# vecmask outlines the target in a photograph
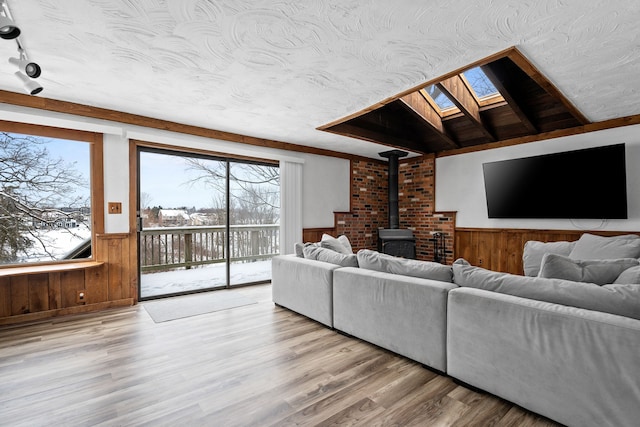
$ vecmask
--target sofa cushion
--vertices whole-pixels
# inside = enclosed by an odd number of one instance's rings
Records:
[[[632,267],[621,272],[619,276],[613,282],[613,284],[640,284],[640,266],[635,266],[637,267]]]
[[[560,241],[556,242],[550,242],[532,241],[534,240],[525,242],[523,253],[523,264],[524,274],[527,276],[537,276],[541,266],[543,256],[547,253],[559,254],[568,256],[577,242]]]
[[[349,241],[346,236],[342,235],[337,238],[327,234],[323,234],[320,244],[323,248],[330,249],[336,252],[347,255],[353,254],[353,252]]]
[[[353,251],[350,241],[346,235],[339,235],[337,238],[337,239],[347,250],[350,255],[351,253],[352,255]]]
[[[470,287],[532,299],[608,313],[640,319],[640,285],[626,284],[613,284],[601,286],[591,283],[577,282],[559,279],[523,276],[497,272],[470,265],[465,259],[459,259],[454,262],[453,267],[454,283],[462,287]]]
[[[569,280],[579,282],[587,282],[602,285],[612,283],[623,271],[640,264],[638,260],[634,258],[608,259],[598,260],[576,260],[565,256],[549,253],[544,255],[538,277]]]
[[[304,255],[303,250],[304,246],[302,243],[298,242],[294,244],[294,252],[296,256],[300,258],[304,258]]]
[[[640,258],[640,238],[636,235],[625,235],[609,237],[604,237],[585,233],[579,239],[569,255],[570,258],[583,260],[596,259]]]
[[[326,262],[344,267],[358,267],[358,262],[356,254],[345,254],[337,252],[336,251],[319,246],[311,245],[306,245],[303,250],[305,258],[315,260]]]
[[[407,259],[377,252],[372,250],[363,249],[357,252],[358,263],[361,268],[401,275],[447,282],[452,282],[452,267],[434,262]]]

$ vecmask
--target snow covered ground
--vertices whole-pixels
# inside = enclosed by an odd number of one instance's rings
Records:
[[[222,286],[226,286],[226,267],[225,263],[220,263],[187,270],[182,269],[166,272],[145,273],[141,275],[141,298],[167,294],[184,292]],[[270,280],[271,276],[271,260],[264,260],[251,263],[239,263],[231,265],[231,285],[236,285],[261,281]]]
[[[226,263],[220,263],[188,269],[179,269],[167,272],[145,273],[141,275],[141,298],[217,287],[226,285]],[[40,231],[40,238],[47,243],[48,249],[53,253],[55,259],[60,259],[92,234],[88,227],[83,225],[69,230],[64,229],[44,230]],[[230,272],[232,285],[236,285],[271,280],[271,259],[249,263],[232,263]],[[39,242],[35,240],[33,250],[28,259],[24,259],[20,262],[50,261],[52,258],[43,251]]]
[[[86,239],[91,237],[91,231],[86,224],[81,224],[77,227],[66,229],[62,228],[58,229],[36,230],[37,238],[30,235],[26,236],[33,242],[33,246],[30,250],[29,256],[24,258],[19,262],[32,262],[58,260],[62,259],[66,254],[78,246]],[[51,256],[45,253],[41,241],[47,246],[47,250],[51,253]]]

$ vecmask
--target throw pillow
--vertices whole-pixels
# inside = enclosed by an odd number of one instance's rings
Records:
[[[594,283],[599,285],[610,284],[625,270],[640,264],[639,260],[632,258],[593,260],[576,260],[565,256],[549,253],[544,255],[539,275],[539,277],[561,279],[582,282]]]
[[[346,248],[349,253],[349,254],[353,253],[353,250],[350,242],[347,236],[345,235],[341,235],[337,237],[338,241]]]
[[[620,315],[633,318],[640,319],[640,286],[614,284],[601,286],[590,283],[582,283],[564,280],[535,277],[521,276],[491,271],[470,265],[466,260],[456,260],[453,265],[454,283],[462,287],[470,287],[517,296],[525,298]]]
[[[560,241],[555,242],[527,241],[524,246],[523,255],[523,264],[524,274],[527,276],[537,276],[539,272],[543,256],[547,253],[551,253],[563,255],[569,255],[577,242]]]
[[[304,246],[303,244],[298,242],[294,244],[294,251],[296,256],[300,258],[304,258],[304,255],[303,250]]]
[[[330,249],[336,252],[343,254],[353,254],[350,244],[348,248],[339,240],[336,238],[327,234],[323,234],[320,244],[323,248]]]
[[[627,235],[608,237],[604,237],[586,233],[582,235],[569,255],[570,258],[583,260],[592,259],[640,258],[640,238],[635,235]]]
[[[434,262],[406,259],[370,250],[364,249],[357,252],[358,263],[361,268],[401,275],[448,282],[452,282],[452,267]]]
[[[632,267],[623,271],[615,280],[612,284],[640,284],[640,266],[635,266],[637,267]]]
[[[343,254],[320,246],[310,245],[306,245],[303,250],[305,258],[313,260],[321,261],[345,267],[358,267],[358,262],[356,254]]]

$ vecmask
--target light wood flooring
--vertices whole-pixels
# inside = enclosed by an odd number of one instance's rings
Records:
[[[407,426],[553,426],[557,424],[488,394],[477,393],[457,385],[448,377],[431,372],[419,364],[354,338],[347,337],[272,303],[270,284],[232,290],[259,301],[252,305],[156,324],[149,316],[142,305],[91,314],[69,316],[38,323],[0,328],[0,426],[151,425],[182,426],[311,426],[318,425]]]

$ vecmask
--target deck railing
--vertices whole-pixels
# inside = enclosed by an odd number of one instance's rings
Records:
[[[168,270],[183,267],[188,269],[194,266],[225,262],[227,257],[226,237],[226,226],[189,226],[185,227],[166,227],[145,229],[140,232],[140,264],[142,272]],[[232,261],[254,261],[271,258],[279,253],[279,224],[270,224],[268,225],[231,225],[229,231],[230,235],[229,256]]]

